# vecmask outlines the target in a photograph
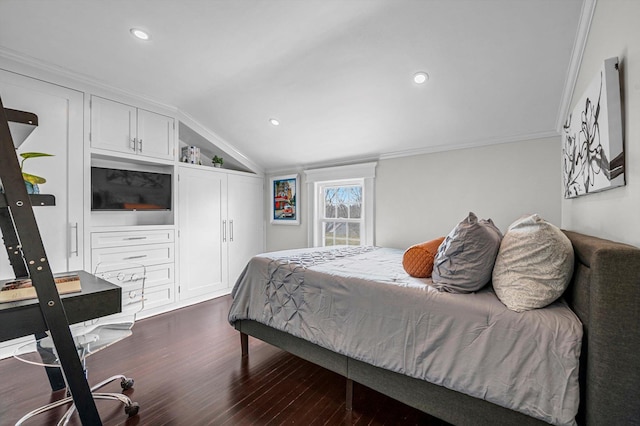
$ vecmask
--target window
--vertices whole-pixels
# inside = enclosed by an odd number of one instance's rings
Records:
[[[328,182],[319,184],[319,214],[318,223],[320,231],[321,246],[346,245],[361,245],[361,231],[364,226],[362,210],[363,204],[363,179],[351,182]]]
[[[309,194],[314,194],[310,199],[309,212],[311,212],[309,238],[313,242],[313,246],[323,246],[346,245],[353,246],[374,244],[373,231],[374,226],[373,213],[374,180],[376,163],[365,164],[309,170],[305,171]]]

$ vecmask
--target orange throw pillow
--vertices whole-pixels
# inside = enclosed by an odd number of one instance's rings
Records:
[[[444,236],[433,240],[412,246],[406,250],[403,256],[403,267],[407,273],[413,277],[422,278],[430,277],[432,273],[434,263],[434,259],[439,247],[444,240]]]

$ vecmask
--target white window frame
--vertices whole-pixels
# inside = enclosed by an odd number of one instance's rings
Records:
[[[322,228],[324,213],[320,210],[324,207],[323,196],[323,189],[328,186],[358,184],[362,185],[363,191],[362,197],[363,201],[361,224],[361,245],[374,245],[375,241],[374,234],[374,225],[375,171],[377,162],[359,164],[307,170],[305,172],[308,191],[308,204],[309,220],[308,239],[311,246],[316,247],[322,246]]]
[[[316,229],[314,235],[314,245],[319,246],[326,245],[325,234],[325,224],[331,222],[336,222],[348,224],[352,223],[356,223],[360,224],[360,245],[364,245],[363,242],[362,231],[366,231],[366,213],[364,210],[366,203],[365,186],[364,179],[355,179],[351,180],[347,180],[325,181],[316,183],[316,198],[317,206],[316,211],[317,215],[314,222]],[[326,218],[325,190],[329,188],[344,187],[357,186],[362,189],[362,206],[360,218]],[[349,227],[347,226],[346,230],[348,238],[348,231]]]

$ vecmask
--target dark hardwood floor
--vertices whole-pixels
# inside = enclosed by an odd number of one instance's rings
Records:
[[[121,405],[110,401],[97,401],[98,408],[104,425],[273,425],[286,424],[321,425],[445,425],[445,423],[362,386],[354,383],[353,410],[349,415],[345,410],[345,378],[252,338],[249,339],[249,357],[241,358],[239,334],[226,321],[231,300],[228,296],[139,321],[134,326],[134,335],[90,357],[88,361],[90,385],[114,374],[121,373],[136,379],[134,389],[126,392],[142,406],[138,416],[127,418]],[[25,413],[60,397],[64,391],[51,394],[44,369],[12,359],[0,360],[0,425],[12,425]],[[38,416],[27,425],[53,425],[62,413],[62,409]],[[119,391],[119,384],[115,382],[105,387],[105,391]],[[76,414],[74,424],[80,424]]]

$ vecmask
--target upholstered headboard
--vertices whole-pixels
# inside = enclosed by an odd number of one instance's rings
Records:
[[[564,231],[571,241],[576,254],[573,281],[565,293],[565,297],[584,325],[584,338],[581,359],[580,383],[583,402],[578,417],[579,424],[598,425],[640,425],[640,402],[638,398],[640,386],[640,249],[635,247],[569,231]]]

